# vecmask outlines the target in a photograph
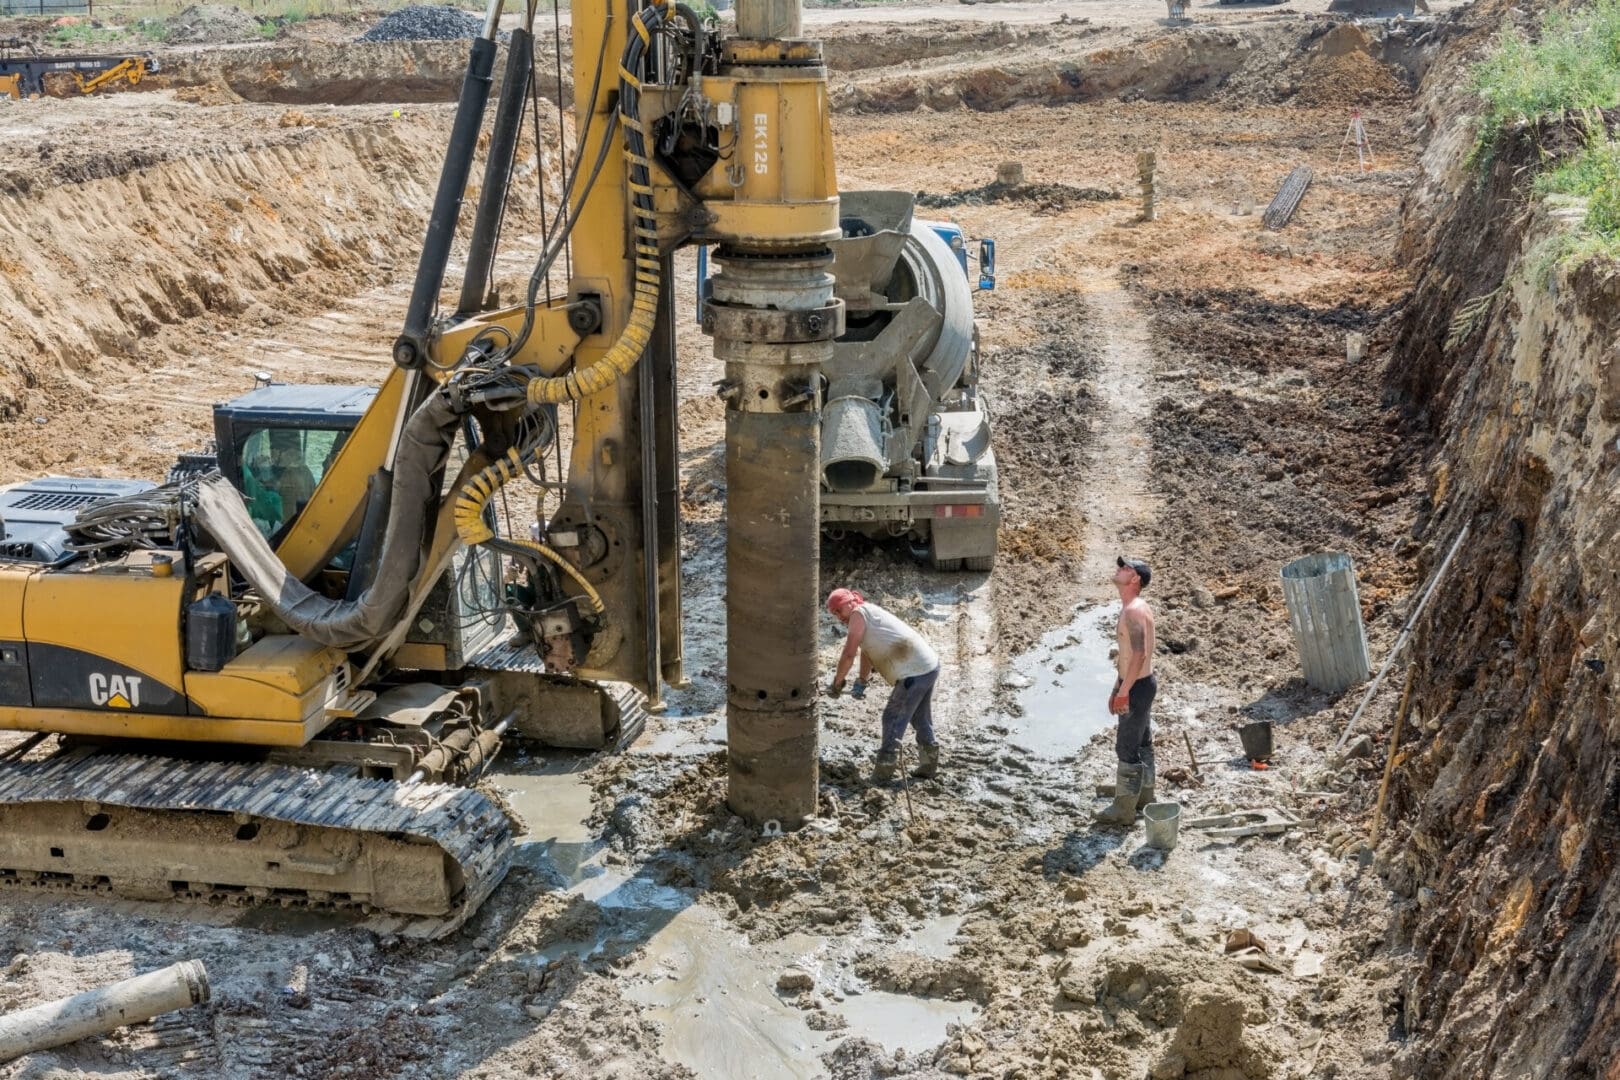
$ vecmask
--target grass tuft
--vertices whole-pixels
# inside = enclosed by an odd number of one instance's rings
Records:
[[[1553,11],[1547,14],[1537,39],[1532,42],[1513,26],[1503,32],[1493,53],[1473,69],[1473,86],[1485,103],[1476,149],[1489,150],[1507,128],[1620,105],[1620,0],[1599,0],[1572,13]]]
[[[1603,238],[1620,244],[1620,144],[1599,123],[1581,152],[1538,176],[1535,182],[1536,193],[1572,196],[1586,200],[1587,208],[1585,227]]]
[[[1597,0],[1572,12],[1549,11],[1534,41],[1513,26],[1503,32],[1491,54],[1474,68],[1472,85],[1485,103],[1471,159],[1476,168],[1486,169],[1508,132],[1530,125],[1564,122],[1578,117],[1584,129],[1583,146],[1574,154],[1543,154],[1533,185],[1537,195],[1581,199],[1587,208],[1584,220],[1575,232],[1540,254],[1541,262],[1571,263],[1595,257],[1620,258],[1620,145],[1609,135],[1602,111],[1620,106],[1620,0]]]
[[[124,28],[113,26],[95,26],[88,22],[84,22],[51,28],[46,40],[52,45],[64,47],[81,47],[98,45],[120,41],[125,37]]]

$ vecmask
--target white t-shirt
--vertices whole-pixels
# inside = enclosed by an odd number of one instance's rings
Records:
[[[856,610],[864,619],[865,627],[861,648],[875,669],[891,684],[897,685],[904,678],[923,675],[939,667],[940,661],[934,650],[917,631],[880,606],[866,601]]]

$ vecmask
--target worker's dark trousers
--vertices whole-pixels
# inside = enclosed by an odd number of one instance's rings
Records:
[[[1157,689],[1156,675],[1149,675],[1136,681],[1132,686],[1128,699],[1128,713],[1119,717],[1116,740],[1116,753],[1120,763],[1130,765],[1144,764],[1152,752],[1152,734],[1150,713]]]
[[[918,742],[924,745],[933,745],[936,741],[932,726],[931,695],[939,674],[939,667],[921,675],[904,678],[892,691],[882,715],[882,740],[879,753],[892,753],[897,751],[908,724],[915,728]]]

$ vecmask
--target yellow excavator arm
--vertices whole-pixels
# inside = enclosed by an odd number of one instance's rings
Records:
[[[117,65],[88,78],[81,72],[73,72],[79,91],[84,94],[89,94],[105,86],[125,79],[131,87],[139,85],[152,63],[148,57],[131,57],[125,59]]]
[[[436,935],[458,926],[500,880],[511,858],[511,821],[469,785],[512,731],[566,746],[604,747],[632,737],[665,683],[682,681],[679,493],[672,253],[683,244],[709,244],[719,268],[703,323],[725,368],[729,803],[741,815],[793,826],[816,811],[820,376],[845,322],[830,270],[841,224],[820,44],[802,39],[798,0],[738,0],[735,34],[722,37],[685,3],[576,0],[573,15],[575,146],[562,213],[541,241],[522,303],[492,311],[490,275],[534,71],[531,5],[511,39],[456,310],[440,312],[441,292],[493,80],[503,0],[491,0],[465,78],[391,375],[358,418],[332,405],[307,429],[250,409],[242,437],[219,446],[220,473],[171,483],[72,481],[0,491],[0,727],[66,735],[84,747],[34,768],[0,760],[0,873],[45,887],[65,874],[128,897],[287,898],[389,911]],[[540,295],[565,250],[572,270],[561,297]],[[264,387],[262,394],[310,400],[334,387]],[[145,74],[122,64],[80,88]],[[567,466],[543,473],[549,450]]]

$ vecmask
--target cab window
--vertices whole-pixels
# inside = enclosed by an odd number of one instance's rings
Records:
[[[285,428],[267,428],[251,432],[243,442],[241,456],[242,490],[254,522],[267,538],[272,538],[301,511],[332,464],[348,435],[349,431]]]

